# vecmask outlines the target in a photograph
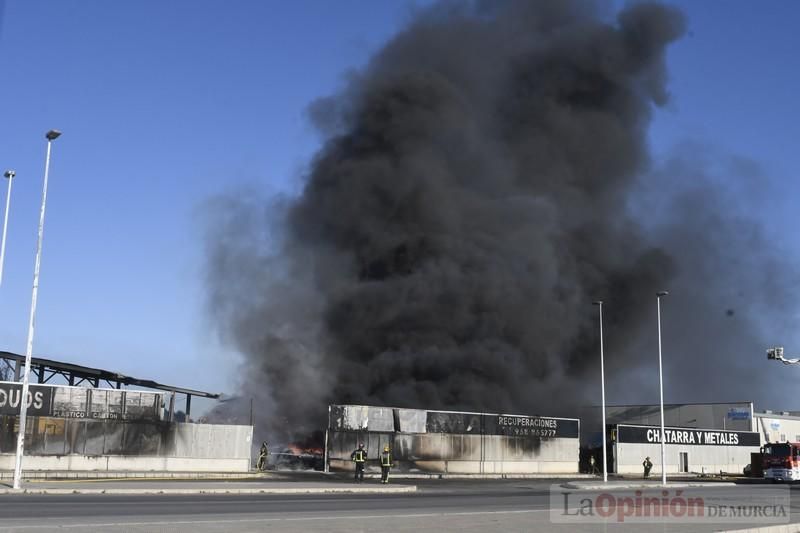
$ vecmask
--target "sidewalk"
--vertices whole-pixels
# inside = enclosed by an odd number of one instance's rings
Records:
[[[166,479],[235,480],[271,477],[271,473],[245,472],[240,473],[222,472],[174,472],[152,471],[143,472],[123,471],[37,471],[29,470],[23,472],[23,479],[28,480],[65,480],[106,479]],[[13,471],[2,470],[0,474],[0,482],[13,480]]]
[[[589,474],[565,473],[567,474],[551,473],[529,474],[477,474],[415,473],[391,472],[392,479],[449,479],[464,480],[477,479],[486,480],[495,479],[499,480],[504,479],[539,479],[543,480],[554,479],[584,479],[589,480],[596,479],[597,476]],[[365,478],[380,479],[380,473],[370,474],[365,474]],[[349,477],[353,473],[341,472],[329,474],[332,475],[340,475],[345,474]]]
[[[587,491],[634,489],[651,489],[661,487],[661,480],[627,479],[629,480],[609,480],[606,484],[602,480],[584,481],[572,481],[562,484],[561,486],[568,489]],[[667,485],[670,488],[713,487],[736,487],[735,483],[727,481],[696,481],[683,479],[670,481],[668,478]]]
[[[379,494],[413,493],[418,489],[413,485],[385,485],[369,481],[357,485],[351,481],[262,481],[159,481],[143,479],[142,480],[112,481],[107,480],[61,481],[48,480],[44,481],[25,481],[21,490],[13,490],[10,483],[0,483],[0,494],[94,494],[147,495],[162,494],[166,495],[187,494],[336,494],[340,493]]]
[[[309,470],[269,470],[265,472],[219,473],[211,472],[163,472],[157,471],[143,472],[121,471],[23,471],[24,480],[125,480],[129,479],[180,480],[269,480],[304,479],[323,480],[352,478],[352,472],[325,472]],[[589,474],[559,474],[555,473],[531,474],[461,474],[406,472],[392,472],[392,479],[414,480],[419,479],[457,479],[461,480],[476,479],[583,479],[590,480],[597,478]],[[0,471],[0,483],[13,480],[13,471]],[[366,473],[365,478],[380,479],[380,473]]]

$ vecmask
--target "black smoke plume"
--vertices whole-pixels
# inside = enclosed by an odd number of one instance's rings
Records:
[[[711,335],[730,335],[717,346],[742,349],[744,339],[760,350],[740,291],[754,293],[765,278],[729,261],[740,249],[739,226],[716,201],[716,186],[693,163],[652,169],[646,131],[655,107],[667,103],[665,49],[685,31],[682,14],[660,4],[638,3],[612,14],[587,1],[443,3],[421,12],[334,96],[314,103],[310,112],[324,139],[297,197],[278,201],[247,191],[217,200],[215,225],[208,238],[210,305],[224,338],[244,355],[244,395],[256,397],[257,421],[275,430],[321,426],[328,402],[569,415],[570,406],[596,401],[598,360],[597,315],[591,300],[605,299],[610,400],[656,401],[655,291],[667,288],[674,293],[665,303],[665,330],[671,331],[668,391],[675,402],[702,399],[703,372],[726,360],[742,362],[741,354],[716,353]],[[694,180],[708,191],[675,185]],[[746,381],[746,370],[737,369],[736,382]]]

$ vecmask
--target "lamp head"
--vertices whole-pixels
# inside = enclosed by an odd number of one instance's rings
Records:
[[[767,350],[767,359],[774,360],[779,360],[783,358],[784,348],[779,346],[777,346]]]
[[[603,302],[602,300],[592,301],[592,305],[598,306],[602,306]]]
[[[5,177],[10,179],[15,177],[16,174],[14,170],[13,170],[10,169],[5,171],[4,176]]]
[[[61,132],[57,130],[51,130],[46,133],[46,138],[50,141],[52,141],[58,138],[61,134]]]
[[[670,293],[667,291],[660,291],[656,293],[656,296],[660,298],[661,297],[668,295]]]

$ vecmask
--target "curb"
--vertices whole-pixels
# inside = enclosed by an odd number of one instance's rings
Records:
[[[800,532],[800,524],[791,524],[768,526],[756,528],[733,530],[728,530],[721,533],[796,533]]]
[[[110,480],[137,479],[155,479],[160,480],[177,479],[218,480],[241,479],[272,479],[276,477],[274,472],[160,472],[156,471],[148,472],[124,472],[94,471],[34,471],[29,470],[22,474],[24,481],[33,480],[41,481],[60,480],[106,479]],[[14,473],[6,470],[0,472],[0,480],[14,479]]]
[[[105,494],[110,495],[182,495],[205,494],[217,495],[221,494],[236,495],[271,494],[275,495],[286,494],[350,494],[354,493],[363,494],[385,494],[412,493],[417,491],[417,486],[399,486],[395,487],[342,487],[314,488],[251,488],[229,489],[148,489],[89,489],[27,488],[18,490],[10,489],[0,489],[0,495],[6,494],[53,495],[68,495],[72,494],[93,495]]]
[[[121,471],[117,472],[101,471],[24,471],[23,480],[73,480],[80,481],[89,479],[120,480],[154,479],[158,480],[177,479],[215,480],[270,479],[277,477],[273,472],[262,473],[252,472],[233,473],[227,472],[160,472],[156,471],[140,472],[129,472]],[[0,471],[0,480],[13,479],[13,472],[7,471]]]
[[[621,484],[613,483],[608,484],[596,483],[573,483],[569,482],[561,485],[561,487],[569,489],[590,491],[609,490],[642,489],[658,489],[663,487],[659,484],[623,483]],[[669,482],[667,488],[719,487],[734,487],[737,485],[732,482]]]
[[[327,472],[316,471],[310,472],[285,470],[276,470],[260,473],[255,472],[243,473],[201,472],[127,472],[81,471],[77,472],[61,471],[28,471],[23,474],[24,481],[38,482],[47,481],[73,481],[78,482],[96,480],[120,481],[153,480],[193,480],[214,481],[237,480],[282,480],[287,477],[306,476],[327,478],[332,477],[352,477],[352,472],[346,471]],[[392,479],[439,479],[443,480],[452,479],[464,480],[477,479],[581,479],[591,480],[597,477],[590,474],[564,473],[514,474],[458,474],[436,473],[392,473]],[[13,472],[0,471],[0,481],[13,479]],[[364,478],[379,479],[380,473],[367,473]]]
[[[467,480],[472,479],[546,479],[594,479],[596,476],[584,474],[443,474],[411,474],[391,473],[392,479],[440,479],[444,480],[451,479]],[[367,474],[364,478],[376,479],[380,479],[380,474]]]

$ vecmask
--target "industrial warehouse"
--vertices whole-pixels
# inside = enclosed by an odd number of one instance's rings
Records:
[[[331,405],[326,436],[325,463],[331,471],[352,470],[350,452],[363,442],[370,460],[376,461],[380,450],[388,444],[392,450],[397,471],[457,474],[569,474],[589,469],[578,458],[594,455],[598,461],[603,456],[600,408],[583,409],[580,419],[537,416],[443,411],[352,405]],[[771,442],[800,441],[800,417],[792,413],[755,412],[751,401],[727,403],[681,404],[665,405],[666,474],[741,474],[764,444]],[[653,460],[653,475],[661,474],[660,435],[660,410],[657,404],[607,407],[607,442],[609,473],[642,475],[642,461],[648,456]]]
[[[350,454],[361,442],[366,446],[368,459],[377,459],[380,450],[388,443],[393,452],[395,465],[399,471],[450,474],[515,474],[578,473],[580,421],[576,419],[539,416],[443,411],[351,405],[332,405],[329,409],[329,418],[326,447],[327,463],[332,471],[352,469]]]
[[[790,412],[755,411],[753,402],[670,404],[664,405],[666,474],[741,474],[765,443],[800,441],[800,417]],[[643,459],[649,456],[653,463],[653,474],[661,474],[660,427],[660,405],[625,405],[606,407],[608,471],[620,474],[641,474]],[[582,437],[582,446],[599,459],[602,453],[602,440],[600,407],[593,407],[582,411],[582,419],[587,430]]]
[[[196,390],[174,387],[98,369],[41,358],[32,358],[31,374],[39,383],[29,385],[24,466],[25,471],[75,471],[246,472],[250,470],[252,426],[190,423],[191,397],[216,399],[219,395]],[[22,385],[15,381],[0,381],[0,471],[14,469]],[[0,359],[14,369],[17,379],[25,357],[7,352],[0,352]],[[177,395],[185,397],[185,412],[178,418],[175,408]],[[54,385],[47,382],[58,376],[71,385]],[[123,385],[154,389],[150,391],[123,389]],[[104,381],[110,388],[100,388]]]

